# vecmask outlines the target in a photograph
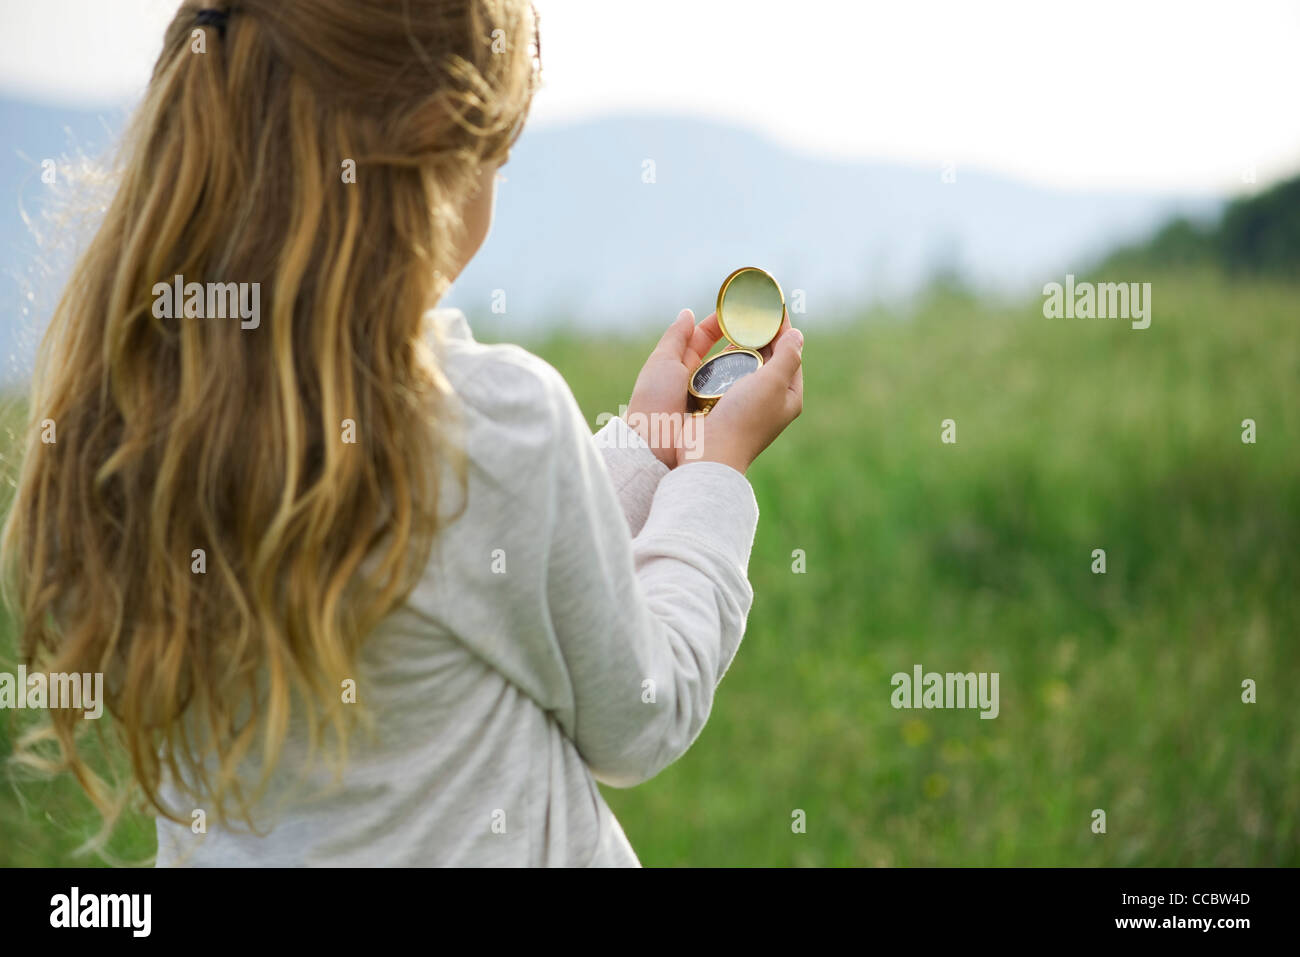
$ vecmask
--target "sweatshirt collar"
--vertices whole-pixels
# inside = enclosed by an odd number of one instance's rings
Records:
[[[431,318],[441,334],[446,338],[473,341],[472,333],[466,318],[460,309],[452,308],[439,308],[430,311]]]

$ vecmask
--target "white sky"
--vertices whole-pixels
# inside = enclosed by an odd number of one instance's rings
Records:
[[[815,154],[980,167],[1058,186],[1160,188],[1213,192],[1242,190],[1243,172],[1253,168],[1261,184],[1300,169],[1300,0],[1037,0],[1033,2],[890,0],[536,0],[542,15],[546,84],[535,106],[534,122],[550,124],[632,109],[723,118],[760,130],[793,149]],[[76,105],[128,103],[142,89],[175,0],[0,0],[0,93]]]

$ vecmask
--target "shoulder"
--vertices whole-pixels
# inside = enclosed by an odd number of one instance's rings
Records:
[[[550,363],[519,346],[511,344],[483,344],[469,338],[467,330],[458,335],[443,335],[435,345],[440,366],[465,414],[471,432],[486,433],[494,441],[517,450],[519,446],[552,446],[558,441],[571,440],[582,431],[590,441],[590,434],[570,388],[560,373]]]

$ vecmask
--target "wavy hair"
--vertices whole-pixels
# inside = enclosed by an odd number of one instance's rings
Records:
[[[354,706],[342,704],[341,683],[356,673],[363,638],[408,594],[424,569],[438,526],[439,464],[458,461],[448,397],[423,317],[454,277],[462,211],[485,164],[502,160],[520,132],[538,81],[540,54],[536,14],[527,0],[240,0],[223,19],[186,0],[169,25],[147,92],[125,135],[114,196],[59,301],[38,353],[31,393],[27,442],[3,539],[4,582],[19,623],[18,651],[29,666],[62,673],[102,673],[111,746],[130,763],[126,774],[94,769],[81,711],[54,709],[16,742],[13,761],[46,771],[71,770],[101,812],[100,846],[131,797],[178,821],[159,795],[164,774],[224,820],[251,821],[250,803],[269,784],[293,716],[306,718],[313,753],[328,733],[341,769]],[[189,281],[258,283],[264,322],[247,329],[236,319],[158,318],[152,288],[177,276]],[[260,753],[261,781],[252,789],[240,781],[240,765]]]

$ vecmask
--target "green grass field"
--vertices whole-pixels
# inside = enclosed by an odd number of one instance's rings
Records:
[[[1039,300],[1002,308],[952,294],[932,296],[909,315],[878,313],[839,323],[821,316],[794,317],[807,333],[805,414],[749,472],[763,513],[749,572],[756,595],[745,640],[696,747],[656,779],[631,791],[604,790],[646,865],[1294,865],[1300,863],[1300,744],[1295,693],[1300,674],[1300,287],[1190,273],[1153,276],[1153,325],[1139,332],[1120,320],[1044,319]],[[19,784],[0,772],[0,865],[66,865],[94,819],[70,780]],[[588,417],[618,410],[650,345],[559,336],[535,347],[570,381]],[[975,710],[894,710],[890,677],[917,664],[928,670],[1000,673],[1000,716],[982,721]],[[152,853],[152,826],[137,816],[124,823],[113,850],[131,859]],[[957,421],[957,444],[940,442],[941,421]],[[1092,574],[1092,549],[1106,549],[1107,574]],[[1243,445],[1241,421],[1256,420],[1258,443]],[[1107,834],[1090,830],[1095,808],[1107,812]],[[1247,677],[1258,685],[1258,703],[1240,700]],[[806,813],[806,833],[791,832],[795,809]],[[796,548],[806,554],[806,573],[791,571]]]

